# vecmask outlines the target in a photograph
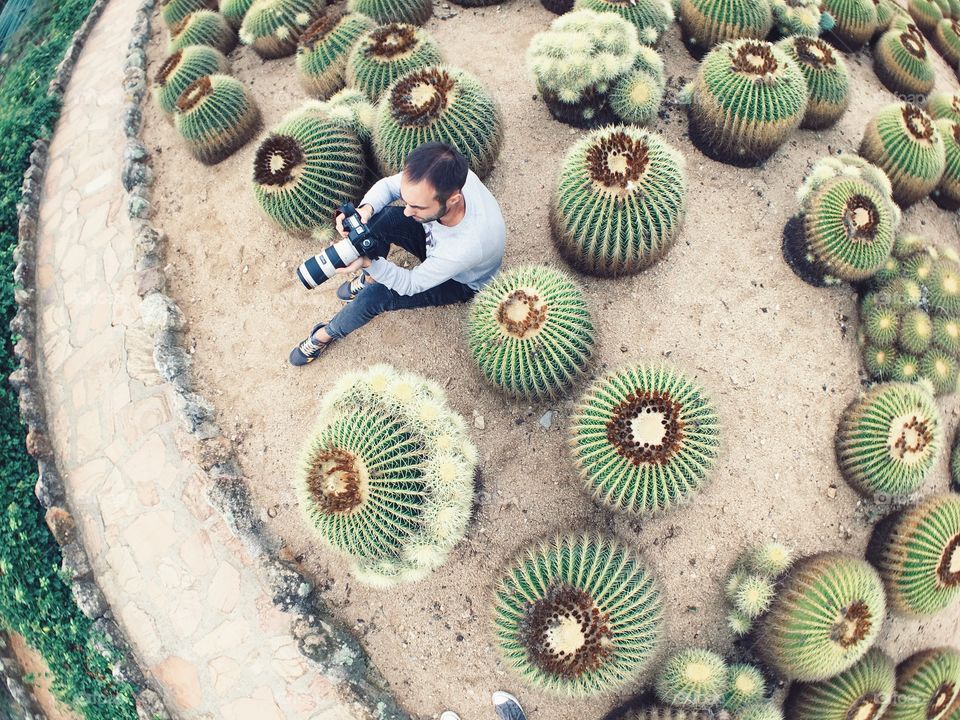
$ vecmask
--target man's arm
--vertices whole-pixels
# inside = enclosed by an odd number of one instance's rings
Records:
[[[372,215],[377,213],[392,202],[400,197],[400,184],[401,174],[399,174],[383,178],[375,183],[366,193],[358,206],[370,205],[372,209]]]
[[[446,257],[436,254],[426,258],[422,263],[410,270],[398,266],[383,257],[373,260],[367,269],[373,279],[401,295],[407,296],[419,293],[441,284],[472,265],[477,259],[470,257]]]

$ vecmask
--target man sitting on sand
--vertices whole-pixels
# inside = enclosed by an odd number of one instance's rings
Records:
[[[334,340],[341,339],[384,311],[445,305],[470,300],[499,270],[504,252],[506,228],[497,200],[468,167],[467,161],[452,145],[432,141],[421,145],[408,155],[402,172],[374,183],[357,209],[364,222],[369,224],[372,235],[381,241],[368,258],[363,256],[337,272],[343,274],[360,273],[337,289],[337,296],[348,304],[328,321],[315,324],[310,335],[291,351],[288,361],[295,366],[307,365],[321,355]],[[420,264],[409,271],[385,259],[393,244],[420,258]],[[342,213],[336,219],[337,230],[345,237]],[[389,207],[397,198],[405,202],[405,207]]]

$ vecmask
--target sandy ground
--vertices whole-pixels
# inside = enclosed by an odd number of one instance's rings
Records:
[[[684,508],[636,522],[595,507],[582,489],[563,448],[572,404],[582,385],[565,401],[532,405],[511,400],[483,382],[471,365],[463,338],[466,306],[383,316],[303,370],[289,367],[286,355],[314,323],[336,312],[335,283],[308,293],[294,280],[293,267],[318,247],[274,229],[260,211],[249,188],[256,141],[213,169],[194,163],[152,103],[146,113],[145,141],[155,153],[157,223],[169,233],[169,276],[173,293],[185,312],[199,387],[218,407],[222,424],[233,435],[263,519],[322,587],[344,621],[357,630],[374,660],[410,711],[432,717],[451,706],[466,720],[490,718],[489,692],[510,687],[521,697],[532,720],[597,718],[643,686],[641,682],[614,696],[571,702],[524,687],[498,660],[490,627],[491,590],[505,563],[528,541],[561,531],[588,527],[619,535],[645,554],[664,588],[669,624],[664,651],[691,644],[732,651],[719,587],[743,543],[778,538],[806,554],[833,548],[861,555],[871,529],[855,495],[840,478],[832,450],[837,418],[862,385],[855,339],[855,293],[847,286],[819,290],[800,281],[784,262],[780,250],[782,227],[796,208],[794,192],[813,161],[829,152],[856,149],[869,116],[894,99],[873,74],[869,51],[847,57],[853,77],[852,106],[837,126],[826,132],[799,131],[764,167],[741,169],[709,160],[688,141],[686,113],[668,105],[654,128],[682,150],[688,161],[687,215],[680,239],[665,259],[646,273],[612,282],[581,277],[599,334],[596,373],[633,361],[668,361],[683,369],[709,389],[724,423],[723,450],[711,485]],[[292,471],[324,387],[343,369],[383,361],[417,371],[446,385],[452,406],[469,420],[482,415],[484,428],[471,430],[480,451],[482,490],[478,517],[446,565],[425,581],[384,593],[354,583],[336,556],[322,549],[301,518],[291,487]],[[534,0],[512,0],[502,6],[468,11],[453,5],[454,17],[427,23],[450,61],[476,74],[500,103],[506,122],[506,144],[488,184],[502,205],[509,232],[505,266],[544,261],[563,265],[548,235],[547,211],[556,171],[564,150],[582,134],[552,120],[525,74],[523,56],[531,36],[546,27],[553,17]],[[235,74],[251,87],[269,128],[303,99],[291,58],[265,63],[241,47],[232,54]],[[894,618],[885,625],[881,644],[897,659],[931,644],[960,639],[960,606],[925,623]],[[958,245],[958,218],[926,200],[906,213],[904,229]],[[661,42],[673,95],[696,71],[674,25]],[[941,401],[948,437],[953,437],[960,397]],[[938,89],[956,90],[956,78],[937,55]],[[945,450],[926,488],[947,488]],[[150,49],[150,77],[164,57],[159,32]],[[549,430],[537,422],[548,409],[557,413]]]
[[[12,633],[8,637],[13,652],[19,662],[25,676],[31,676],[32,680],[29,686],[36,701],[48,720],[81,720],[81,717],[53,696],[50,688],[51,684],[51,674],[48,666],[42,656],[29,646],[20,635]]]

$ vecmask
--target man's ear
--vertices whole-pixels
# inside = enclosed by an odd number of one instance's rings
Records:
[[[452,203],[455,204],[463,201],[462,190],[457,190],[449,196],[446,202],[448,206]]]

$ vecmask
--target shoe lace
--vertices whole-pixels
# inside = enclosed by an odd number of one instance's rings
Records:
[[[362,273],[355,277],[350,281],[350,285],[349,287],[351,294],[357,294],[365,286],[366,273]]]
[[[312,356],[322,350],[325,345],[324,343],[318,343],[313,341],[312,337],[309,337],[300,343],[299,350],[306,356]]]

